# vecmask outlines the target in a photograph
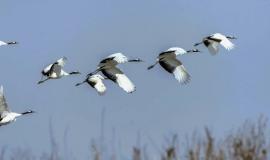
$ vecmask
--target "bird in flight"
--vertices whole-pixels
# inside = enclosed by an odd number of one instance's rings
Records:
[[[195,49],[189,50],[187,51],[181,48],[177,47],[174,47],[170,48],[166,51],[160,53],[156,60],[156,62],[152,65],[148,67],[148,70],[152,69],[153,67],[159,63],[166,71],[174,75],[175,79],[180,83],[182,84],[186,84],[190,81],[191,77],[184,66],[181,61],[179,61],[176,57],[179,55],[183,55],[183,54],[199,52],[199,50]]]
[[[106,79],[102,76],[98,74],[93,74],[95,75],[87,75],[86,79],[82,82],[81,83],[77,83],[76,86],[78,86],[84,83],[88,83],[91,87],[95,88],[99,95],[103,95],[104,94],[106,90],[106,86],[104,85],[103,80]]]
[[[14,41],[7,42],[1,41],[0,42],[0,46],[4,46],[11,45],[18,44],[18,42]]]
[[[216,33],[209,36],[205,37],[204,37],[202,41],[198,43],[195,43],[194,46],[199,46],[197,45],[203,44],[207,47],[209,51],[212,55],[216,55],[219,51],[219,44],[224,47],[224,48],[228,50],[232,50],[235,46],[230,40],[236,39],[236,37],[232,36],[226,36],[220,33]]]
[[[34,111],[30,110],[21,113],[11,112],[9,108],[4,95],[3,86],[1,86],[0,89],[0,126],[8,124],[12,122],[16,121],[16,118],[21,116],[24,115],[32,113],[34,113]]]
[[[132,82],[120,69],[116,67],[119,63],[120,64],[128,62],[142,62],[142,60],[138,58],[136,59],[129,59],[124,55],[121,53],[115,53],[110,55],[101,61],[100,62],[97,69],[93,72],[89,74],[90,76],[95,74],[99,72],[100,71],[109,79],[118,84],[118,86],[128,93],[130,93],[134,92],[136,87],[135,86]]]
[[[78,74],[80,74],[81,73],[77,71],[69,72],[69,73],[63,70],[63,68],[67,59],[66,57],[63,57],[59,59],[55,62],[49,65],[43,69],[41,73],[42,75],[41,80],[37,83],[40,84],[50,79],[59,79],[65,76],[73,75]],[[46,78],[47,79],[43,79],[44,75]]]

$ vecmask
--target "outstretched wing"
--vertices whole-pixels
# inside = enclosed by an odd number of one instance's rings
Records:
[[[97,81],[95,85],[94,86],[94,87],[97,91],[99,94],[99,95],[103,95],[106,91],[106,87],[103,82],[104,81],[100,80],[98,81]]]
[[[52,72],[54,67],[55,67],[56,64],[58,64],[58,66],[64,67],[65,63],[67,59],[66,57],[63,57],[57,60],[57,61],[53,63],[48,65],[48,66],[43,69],[43,73],[50,75],[47,73],[51,73]]]
[[[119,85],[119,87],[120,87],[125,91],[129,93],[133,92],[134,90],[135,92],[135,86],[129,79],[119,68],[115,67],[110,67],[112,68],[108,68],[101,70],[104,75],[109,79],[113,81]]]
[[[9,111],[7,103],[4,95],[3,86],[1,86],[0,89],[0,117],[2,113],[8,111]]]
[[[54,64],[51,64],[49,65],[43,69],[43,73],[46,74],[50,71],[53,65]]]
[[[53,75],[54,77],[57,76],[55,77],[60,77],[62,68],[62,66],[57,63],[54,63],[50,69],[49,74],[54,74],[56,75]],[[49,75],[51,76],[53,76],[51,75]]]
[[[89,85],[96,89],[99,94],[99,95],[103,95],[105,93],[106,89],[106,87],[104,83],[103,84],[104,77],[100,76],[102,75],[96,74],[94,75],[93,75],[89,77],[88,77],[87,81]]]
[[[67,59],[66,57],[63,57],[57,60],[58,65],[61,65],[59,66],[64,67],[65,63],[66,63]]]
[[[235,46],[227,37],[219,33],[215,33],[212,37],[213,38],[220,39],[221,40],[220,43],[225,49],[230,50],[234,48]]]
[[[187,51],[182,48],[177,47],[174,47],[170,48],[166,51],[174,51],[176,55],[182,55],[187,53]]]
[[[162,67],[167,71],[168,71],[168,72],[173,74],[176,80],[182,84],[185,84],[189,82],[190,80],[190,76],[181,62],[177,59],[173,57],[167,57],[169,58],[165,58],[160,61],[159,62]]]
[[[135,86],[125,74],[116,74],[116,82],[119,86],[120,87],[125,91],[128,93],[131,93],[135,91]]]
[[[173,72],[175,79],[177,79],[179,83],[183,84],[187,84],[190,80],[191,78],[189,77],[191,77],[188,73],[183,65],[179,65],[181,66],[177,66]]]
[[[213,42],[208,42],[210,43],[207,47],[209,51],[211,54],[212,55],[216,55],[219,51],[219,43],[212,41]]]
[[[112,59],[118,63],[118,64],[128,62],[128,58],[124,55],[121,53],[115,53],[110,55],[106,58],[114,58]]]

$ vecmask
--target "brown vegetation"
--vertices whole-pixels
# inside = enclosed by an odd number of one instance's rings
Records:
[[[216,140],[208,128],[205,128],[204,134],[205,135],[201,137],[197,136],[193,136],[193,138],[189,138],[187,141],[191,140],[192,143],[185,146],[178,147],[178,142],[177,135],[172,136],[172,139],[167,146],[163,150],[160,154],[160,160],[267,160],[268,158],[270,144],[269,141],[269,134],[267,130],[267,120],[264,118],[259,118],[258,122],[254,123],[246,121],[243,126],[236,131],[234,131],[223,140]],[[52,131],[52,127],[50,127],[51,142],[52,146],[51,149],[51,153],[44,153],[38,158],[32,155],[31,150],[25,149],[19,149],[13,150],[9,156],[6,154],[7,148],[3,147],[0,151],[0,160],[4,160],[8,159],[13,160],[62,160],[64,156],[60,156],[60,154],[58,150],[58,146],[53,136]],[[141,147],[135,146],[137,147],[133,147],[132,152],[133,152],[129,159],[136,160],[151,160],[151,156],[147,154],[146,149]],[[96,160],[102,160],[104,156],[101,154],[105,154],[96,143],[92,142],[91,149],[91,159]],[[117,160],[117,153],[113,153],[113,155],[109,156],[111,160]],[[183,151],[184,147],[187,149]],[[181,148],[182,150],[178,149]]]

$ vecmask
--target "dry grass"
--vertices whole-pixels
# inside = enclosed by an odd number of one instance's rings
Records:
[[[218,143],[215,142],[214,138],[207,127],[205,130],[205,137],[202,144],[199,142],[193,146],[196,146],[189,149],[188,153],[189,152],[187,160],[267,160],[269,149],[269,137],[267,133],[267,120],[263,118],[260,118],[257,123],[253,123],[248,121],[246,121],[244,125],[236,131],[227,136],[225,140],[223,140]]]
[[[187,140],[193,142],[188,145],[179,147],[177,135],[172,136],[171,140],[167,140],[168,144],[162,150],[160,154],[160,160],[268,160],[269,158],[268,154],[270,150],[269,149],[270,145],[269,140],[270,133],[267,131],[267,120],[264,118],[259,118],[257,122],[246,121],[243,126],[238,129],[239,130],[234,131],[224,139],[217,141],[207,127],[204,131],[204,136],[200,137],[195,135]],[[57,143],[54,138],[52,128],[50,125],[51,145],[51,153],[45,153],[38,157],[33,156],[31,150],[25,149],[20,149],[12,150],[8,156],[7,153],[7,147],[3,147],[0,151],[0,160],[46,160],[62,160],[64,156],[60,156],[60,155]],[[114,160],[121,159],[117,157],[117,153],[114,153],[110,156],[103,156],[104,153],[99,145],[93,141],[91,145],[91,155],[90,159],[95,160],[108,160],[106,159]],[[146,147],[134,146],[132,149],[132,153],[129,160],[153,160],[147,152]],[[184,152],[183,148],[187,148]],[[111,157],[109,158],[104,158],[102,157]]]

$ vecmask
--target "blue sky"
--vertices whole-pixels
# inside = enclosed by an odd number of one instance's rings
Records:
[[[206,0],[202,1],[188,0],[139,0],[135,1],[127,0],[79,0],[75,1],[59,0],[46,0],[42,1],[32,0],[17,1],[13,0],[1,0],[0,15],[1,23],[0,40],[15,40],[19,42],[17,46],[0,47],[0,83],[4,85],[6,97],[12,110],[20,112],[30,108],[38,112],[34,115],[21,118],[13,124],[0,128],[0,137],[1,145],[7,145],[11,148],[20,147],[30,148],[37,153],[50,149],[49,134],[49,120],[52,119],[55,135],[58,141],[62,143],[65,129],[68,128],[68,146],[73,152],[76,157],[85,158],[89,152],[89,146],[91,139],[100,137],[100,128],[102,108],[106,108],[105,124],[105,137],[109,143],[114,129],[118,152],[132,151],[126,148],[136,144],[138,131],[143,142],[148,143],[150,136],[159,144],[164,143],[164,136],[176,133],[182,135],[201,129],[207,124],[216,135],[221,136],[238,126],[246,119],[254,119],[262,115],[269,116],[270,112],[269,89],[270,48],[269,44],[270,26],[270,0],[226,1]],[[198,47],[204,52],[196,55],[186,55],[178,57],[183,63],[193,78],[191,83],[185,86],[180,86],[174,78],[158,66],[149,72],[146,67],[153,63],[158,53],[170,47],[178,46],[183,48],[189,49],[204,36],[217,32],[237,36],[235,49],[230,52],[221,49],[220,54],[212,57],[204,47]],[[73,86],[82,80],[86,73],[94,70],[101,59],[114,52],[121,52],[130,57],[140,57],[146,61],[140,64],[124,64],[119,66],[130,78],[136,85],[137,91],[132,94],[127,94],[110,81],[106,82],[108,90],[105,96],[100,96],[87,85],[77,87]],[[67,71],[80,70],[83,75],[66,77],[60,80],[49,81],[41,85],[37,85],[42,67],[65,55],[69,59],[65,67]]]

